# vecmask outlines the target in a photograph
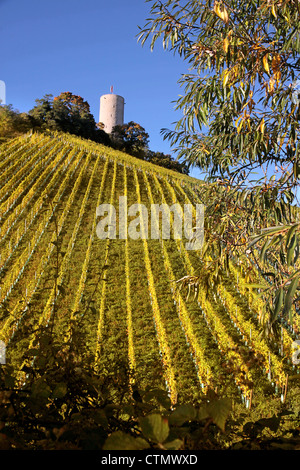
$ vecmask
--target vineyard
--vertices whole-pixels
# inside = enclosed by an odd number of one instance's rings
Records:
[[[110,375],[121,362],[130,370],[129,382],[143,388],[153,386],[167,391],[172,403],[196,402],[211,389],[244,405],[247,409],[255,399],[271,393],[280,400],[284,399],[287,375],[296,372],[292,360],[293,329],[287,325],[282,327],[280,344],[270,347],[262,335],[259,323],[260,302],[246,287],[247,264],[234,265],[226,280],[215,290],[207,291],[200,285],[196,299],[178,286],[177,281],[187,275],[199,274],[199,260],[197,251],[186,250],[184,239],[99,239],[96,233],[98,219],[95,208],[104,203],[118,205],[119,196],[127,196],[128,204],[141,203],[150,208],[151,204],[195,204],[201,202],[201,181],[152,165],[120,152],[78,138],[62,135],[33,134],[20,137],[2,144],[0,166],[1,179],[0,198],[1,251],[0,268],[0,339],[6,344],[6,361],[18,370],[23,371],[30,366],[38,341],[40,328],[50,327],[54,336],[62,344],[80,332],[78,355],[98,371]],[[26,380],[26,373],[20,372],[20,380]]]

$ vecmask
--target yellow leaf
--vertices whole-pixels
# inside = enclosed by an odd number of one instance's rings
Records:
[[[228,48],[229,44],[228,37],[226,37],[223,42],[223,48],[226,54],[228,52]]]
[[[277,18],[277,14],[276,13],[274,3],[271,8],[272,13],[275,18]]]
[[[281,73],[279,70],[275,73],[274,74],[274,79],[276,80],[277,84],[278,85],[281,78]]]
[[[223,77],[223,87],[225,88],[229,78],[230,71],[227,68],[224,72]]]
[[[264,119],[265,118],[263,118],[259,126],[259,129],[262,134],[264,133],[265,124]]]
[[[274,75],[274,80],[276,80],[277,85],[278,85],[281,78],[280,63],[281,65],[281,56],[278,54],[274,54],[274,55],[272,58],[272,68]]]
[[[215,2],[214,5],[214,11],[219,17],[220,15],[220,13],[219,2]]]
[[[241,120],[238,126],[237,127],[237,131],[239,135],[240,132],[244,122],[242,118]],[[241,117],[236,121],[236,126],[237,124],[237,123]]]
[[[281,58],[280,54],[275,53],[272,58],[272,66],[273,72],[274,72],[278,71],[280,66],[281,60]]]
[[[229,19],[228,13],[225,7],[223,6],[222,14],[222,18],[225,23],[228,23]]]
[[[229,19],[228,13],[225,7],[219,2],[215,2],[214,7],[214,12],[226,23],[228,23]],[[222,5],[222,8],[219,7]]]
[[[269,54],[268,53],[264,55],[263,59],[263,63],[265,71],[268,73],[270,72],[268,61],[268,56]]]
[[[238,127],[238,123],[239,121],[242,117],[243,116],[239,116],[235,123],[236,127]]]
[[[274,77],[271,77],[269,82],[268,85],[268,93],[272,94],[274,90],[274,87],[275,81]]]

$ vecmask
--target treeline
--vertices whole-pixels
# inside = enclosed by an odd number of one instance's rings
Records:
[[[55,98],[50,94],[45,95],[44,97],[35,101],[35,106],[27,113],[21,113],[13,108],[11,105],[4,105],[0,106],[0,142],[17,136],[30,131],[42,131],[51,130],[64,132],[88,139],[125,152],[136,157],[184,174],[189,174],[188,167],[184,164],[161,152],[154,152],[149,149],[149,135],[141,125],[132,121],[121,126],[115,126],[111,134],[106,133],[103,129],[102,123],[96,123],[94,118],[90,111],[90,106],[83,98],[70,92],[64,92]]]

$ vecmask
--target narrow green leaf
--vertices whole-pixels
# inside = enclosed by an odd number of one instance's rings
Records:
[[[275,301],[274,309],[273,314],[273,319],[275,320],[278,316],[280,310],[283,304],[284,295],[284,291],[282,287],[280,287],[276,294]]]
[[[264,235],[260,235],[262,236],[257,236],[254,238],[252,240],[248,245],[247,248],[249,248],[254,245],[261,239],[262,239]]]
[[[299,276],[298,276],[293,279],[292,280],[289,286],[288,290],[286,294],[284,305],[283,313],[286,314],[290,313],[291,308],[294,296],[298,286],[299,280]]]
[[[300,174],[300,166],[298,162],[296,160],[293,165],[293,171],[295,179],[297,179]]]
[[[297,234],[295,234],[293,235],[287,250],[287,263],[289,267],[292,263],[295,257],[295,249],[297,245],[298,241],[298,239]]]
[[[299,224],[297,223],[298,224],[294,224],[290,229],[287,234],[286,243],[286,248],[288,248],[288,246],[291,242],[291,239],[297,229],[298,227],[299,229]]]
[[[260,261],[263,263],[265,260],[265,255],[268,248],[270,244],[270,239],[267,239],[264,244],[260,253]]]
[[[245,283],[244,286],[248,288],[255,289],[265,289],[266,287],[267,286],[262,284],[256,283]]]

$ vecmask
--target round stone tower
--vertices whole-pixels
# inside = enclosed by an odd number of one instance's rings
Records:
[[[112,93],[109,94],[105,94],[100,97],[100,105],[99,122],[103,124],[103,130],[108,133],[112,133],[111,132],[114,126],[119,125],[124,125],[124,108],[125,102],[123,97]]]

